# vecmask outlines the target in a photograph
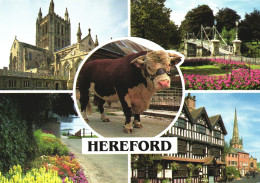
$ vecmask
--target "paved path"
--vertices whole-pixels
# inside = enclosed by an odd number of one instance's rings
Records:
[[[173,119],[155,118],[156,117],[141,116],[141,120],[143,127],[144,128],[138,129],[139,128],[134,128],[134,133],[130,134],[128,134],[124,133],[123,125],[124,125],[125,118],[122,114],[118,114],[115,116],[110,115],[106,116],[110,119],[110,122],[102,122],[100,118],[100,114],[98,113],[93,113],[87,118],[89,118],[89,122],[87,123],[93,130],[99,134],[104,137],[154,137],[160,134],[171,124],[172,120]]]
[[[88,155],[82,154],[82,146],[81,139],[67,139],[67,137],[62,136],[61,139],[62,142],[69,147],[70,151],[70,152],[74,153],[77,159],[84,170],[86,176],[89,183],[127,183],[128,181],[128,155]]]

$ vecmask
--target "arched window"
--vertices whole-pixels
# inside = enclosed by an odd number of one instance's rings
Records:
[[[64,75],[68,80],[69,78],[70,67],[69,63],[66,63],[64,67]]]

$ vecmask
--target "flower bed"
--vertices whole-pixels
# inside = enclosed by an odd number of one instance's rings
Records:
[[[205,58],[198,58],[196,59],[185,59],[184,64],[183,62],[182,66],[193,66],[210,65],[214,65],[214,64],[224,69],[229,69],[248,68],[244,62],[242,62],[231,60],[227,60],[220,58],[213,59]]]
[[[59,176],[62,178],[63,182],[66,182],[66,180],[70,180],[75,183],[87,183],[87,180],[79,164],[75,158],[76,157],[72,154],[69,155],[71,156],[57,156],[59,155],[53,156],[42,156],[34,161],[33,163],[33,167],[36,168],[44,167],[45,168],[48,170],[50,170],[57,171]]]
[[[192,75],[188,75],[184,74],[185,85],[186,89],[193,90],[246,90],[251,90],[260,89],[260,70],[256,69],[257,70],[252,70],[240,68],[241,69],[234,70],[230,73],[232,74],[228,74],[221,76],[216,76]]]
[[[3,176],[0,171],[0,182],[9,183],[17,183],[15,182],[28,183],[36,182],[41,183],[61,183],[62,181],[62,180],[58,175],[57,171],[49,170],[48,170],[44,167],[42,167],[38,169],[33,169],[26,173],[27,174],[23,173],[22,169],[20,165],[16,166],[12,166],[14,167],[10,169],[7,175]],[[63,182],[67,182],[66,183],[72,182],[67,179],[67,180]]]

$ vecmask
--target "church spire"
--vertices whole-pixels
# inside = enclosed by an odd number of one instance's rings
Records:
[[[68,21],[69,20],[69,16],[67,8],[66,7],[65,14],[65,21]]]
[[[81,34],[80,22],[78,26],[77,37],[77,42],[80,43],[81,42],[81,38],[82,32]]]
[[[96,48],[99,44],[98,39],[96,34],[95,44],[94,42],[94,44]]]
[[[54,4],[53,0],[51,0],[49,8],[49,12],[50,14],[54,14]]]
[[[234,124],[233,130],[232,145],[233,147],[238,148],[240,144],[239,133],[238,129],[237,116],[236,109],[235,109]]]
[[[38,20],[41,20],[42,19],[42,15],[41,8],[39,10],[38,16]]]

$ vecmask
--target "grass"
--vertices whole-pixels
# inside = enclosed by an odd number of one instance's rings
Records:
[[[191,74],[208,75],[221,75],[229,73],[230,70],[221,69],[220,67],[212,65],[203,65],[201,66],[189,66],[181,67],[181,70],[183,74]]]

